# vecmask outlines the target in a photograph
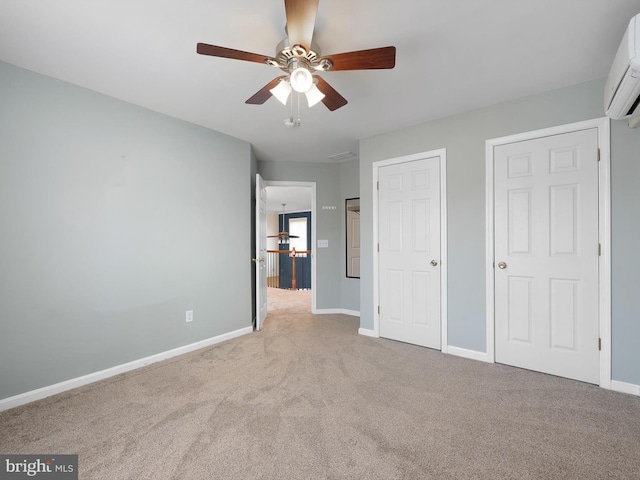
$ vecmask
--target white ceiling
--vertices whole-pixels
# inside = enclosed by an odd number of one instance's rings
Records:
[[[283,203],[284,205],[284,213],[311,211],[312,205],[312,191],[310,187],[286,186],[267,186],[267,213],[283,213]]]
[[[397,62],[394,70],[325,72],[321,75],[350,102],[347,106],[330,113],[321,103],[309,110],[302,99],[301,127],[287,130],[282,123],[290,111],[273,98],[260,107],[243,102],[281,72],[276,69],[255,63],[196,55],[197,41],[273,56],[276,45],[284,36],[285,17],[283,0],[163,0],[1,0],[0,5],[0,56],[1,60],[252,142],[258,160],[327,161],[328,156],[348,151],[358,153],[358,140],[464,111],[605,76],[630,17],[640,12],[639,0],[394,0],[320,0],[314,38],[324,55],[391,45],[397,46]]]

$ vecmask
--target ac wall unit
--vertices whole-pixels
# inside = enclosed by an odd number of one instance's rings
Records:
[[[628,119],[630,128],[640,127],[640,13],[631,19],[613,62],[605,87],[605,114],[612,119]]]

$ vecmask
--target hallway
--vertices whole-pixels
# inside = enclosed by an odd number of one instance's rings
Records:
[[[291,290],[275,288],[267,288],[267,323],[270,316],[276,315],[283,315],[304,313],[308,315],[311,311],[311,290]]]

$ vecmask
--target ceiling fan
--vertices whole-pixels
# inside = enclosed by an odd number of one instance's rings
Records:
[[[286,203],[282,203],[283,210],[282,217],[282,223],[283,229],[276,235],[268,235],[267,238],[278,238],[280,243],[288,243],[290,238],[301,238],[297,235],[291,235],[286,231],[284,230],[285,216],[285,209]]]
[[[321,56],[319,48],[312,41],[319,0],[284,0],[287,20],[286,31],[288,36],[277,45],[275,58],[267,56],[203,43],[197,43],[197,54],[262,63],[283,70],[287,75],[276,77],[245,102],[249,104],[263,104],[273,95],[285,105],[292,89],[299,93],[304,93],[310,106],[322,101],[329,110],[333,111],[347,104],[347,100],[343,97],[321,77],[312,72],[378,69],[392,69],[395,65],[396,48],[392,46],[356,51],[325,56]]]

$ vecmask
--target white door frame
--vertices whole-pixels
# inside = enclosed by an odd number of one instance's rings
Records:
[[[447,331],[447,272],[448,268],[447,253],[447,224],[446,181],[446,149],[439,149],[430,151],[378,161],[372,164],[373,172],[372,176],[373,182],[373,289],[373,307],[374,317],[373,336],[379,337],[380,323],[380,315],[378,310],[379,302],[379,267],[377,247],[379,242],[378,227],[379,206],[377,188],[379,176],[379,169],[386,166],[404,163],[434,157],[440,157],[440,235],[441,255],[440,266],[441,278],[440,300],[441,338],[441,351],[446,354],[448,350]]]
[[[494,226],[494,149],[498,146],[547,136],[563,134],[588,129],[597,128],[600,154],[599,169],[599,239],[602,254],[599,258],[599,332],[601,340],[600,363],[600,387],[611,389],[611,253],[610,244],[611,220],[610,203],[611,199],[610,184],[610,122],[607,117],[596,119],[487,140],[486,145],[486,269],[486,341],[487,361],[495,363],[495,309]]]
[[[316,274],[317,270],[316,265],[316,251],[317,247],[316,238],[316,182],[288,181],[271,181],[265,180],[265,186],[290,187],[307,187],[311,188],[311,243],[312,247],[311,262],[311,313],[313,314],[317,313],[316,303],[317,295],[317,287]]]

